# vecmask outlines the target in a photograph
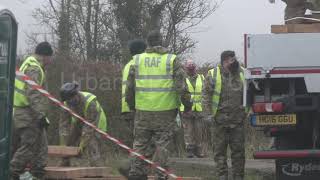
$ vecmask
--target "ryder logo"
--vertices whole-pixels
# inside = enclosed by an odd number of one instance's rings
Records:
[[[320,164],[315,164],[311,163],[305,164],[293,163],[290,163],[282,165],[282,173],[288,176],[293,176],[295,177],[300,176],[304,174],[315,173],[315,172],[318,173],[320,172]]]

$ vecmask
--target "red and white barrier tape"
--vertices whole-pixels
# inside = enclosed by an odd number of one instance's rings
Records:
[[[17,76],[21,77],[23,81],[24,81],[32,87],[32,88],[37,90],[56,104],[62,108],[67,111],[73,116],[77,118],[83,123],[88,126],[92,128],[97,132],[101,134],[105,138],[112,141],[113,142],[122,148],[126,150],[132,155],[136,156],[142,160],[146,162],[154,168],[159,170],[169,176],[173,178],[178,180],[182,180],[182,177],[177,176],[169,171],[163,168],[156,163],[148,159],[142,155],[136,152],[135,151],[119,141],[119,140],[111,136],[107,133],[99,129],[94,125],[90,123],[85,119],[79,115],[74,112],[53,96],[47,91],[45,90],[39,85],[26,75],[20,71],[16,70],[16,76]]]

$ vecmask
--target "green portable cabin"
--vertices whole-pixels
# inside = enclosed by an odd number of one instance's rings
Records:
[[[17,23],[12,12],[0,6],[0,180],[5,180],[9,179],[8,175],[9,171],[9,155],[11,132],[12,117],[13,103],[14,86],[15,70],[16,52],[17,40]]]

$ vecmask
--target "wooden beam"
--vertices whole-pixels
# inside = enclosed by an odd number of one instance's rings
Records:
[[[288,33],[288,27],[285,25],[271,25],[271,33],[277,33],[275,34],[282,33]]]
[[[77,147],[61,146],[48,146],[48,155],[52,157],[67,157],[78,156],[79,154],[79,148]]]
[[[111,172],[111,168],[107,167],[46,167],[46,179],[71,179],[85,177],[108,177],[108,174],[109,176]]]
[[[279,34],[286,33],[320,33],[320,24],[318,23],[314,23],[316,24],[296,24],[278,25],[271,25],[271,33]]]

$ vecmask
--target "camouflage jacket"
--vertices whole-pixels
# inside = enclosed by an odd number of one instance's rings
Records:
[[[239,73],[229,73],[225,71],[221,68],[222,87],[220,97],[220,101],[218,107],[217,113],[215,116],[215,122],[226,126],[230,126],[241,123],[246,116],[245,109],[243,106],[243,83],[241,80]],[[203,94],[203,107],[205,115],[212,115],[212,98],[214,90],[215,85],[211,75],[208,74],[205,80]]]
[[[289,8],[302,7],[304,7],[311,10],[316,11],[320,11],[320,0],[281,0],[286,3]]]
[[[304,6],[306,1],[308,1],[306,0],[281,0],[287,4],[287,6],[291,7]],[[309,1],[311,0],[308,0]]]
[[[97,100],[96,99],[94,100],[89,104],[87,112],[85,117],[84,110],[86,101],[84,96],[80,94],[80,102],[77,106],[73,107],[68,107],[71,109],[76,113],[87,120],[91,123],[97,126],[98,126],[99,120],[98,113],[96,105]],[[72,118],[71,114],[64,110],[62,110],[62,111],[59,123],[59,130],[60,136],[66,137],[70,136],[70,132],[71,126],[82,124],[76,117],[76,123],[72,125]],[[85,138],[87,140],[94,136],[95,129],[94,131],[94,129],[89,127],[90,126],[83,125],[85,126],[82,126],[81,138]]]
[[[30,104],[29,106],[25,107],[15,107],[14,110],[14,127],[17,128],[31,127],[39,126],[40,121],[47,115],[48,107],[48,101],[47,97],[43,96],[39,91],[32,89],[30,85],[26,85],[26,95]],[[41,71],[38,67],[30,66],[23,72],[28,76],[34,81],[38,84],[40,84],[41,78]],[[46,81],[45,77],[44,79],[43,83],[43,87],[45,87]]]
[[[185,82],[186,74],[183,68],[183,66],[179,57],[176,57],[173,67],[173,76],[174,86],[178,94],[181,98],[181,102],[185,107],[187,110],[191,110],[192,104],[190,101],[191,95],[187,87]],[[129,105],[130,109],[134,110],[135,108],[135,67],[136,66],[132,65],[129,70],[128,83],[126,89],[125,95],[126,97],[126,101]],[[170,52],[165,48],[160,46],[159,46],[155,46],[157,47],[150,47],[146,49],[146,53],[151,53],[166,54]]]
[[[315,11],[320,11],[320,0],[308,0],[306,1],[312,4],[312,8],[309,9]]]

